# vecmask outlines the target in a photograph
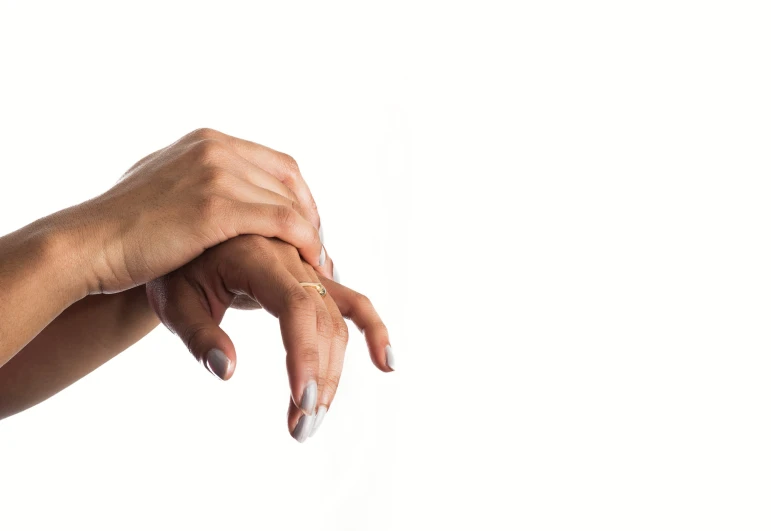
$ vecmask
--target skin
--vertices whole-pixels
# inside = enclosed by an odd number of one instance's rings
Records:
[[[294,247],[276,239],[250,235],[237,237],[216,247],[177,271],[147,285],[148,298],[164,324],[180,337],[194,357],[220,378],[226,380],[231,377],[236,365],[235,346],[219,325],[228,308],[253,309],[262,308],[278,318],[287,354],[287,365],[291,394],[288,422],[289,432],[302,442],[309,433],[295,433],[302,416],[315,417],[320,408],[328,410],[334,398],[341,375],[349,331],[343,317],[350,318],[365,336],[373,363],[383,372],[391,372],[386,360],[386,347],[390,344],[387,329],[369,300],[364,296],[316,273],[312,267],[303,261]],[[303,395],[310,382],[317,383],[318,399],[309,405],[303,403]],[[227,366],[212,364],[208,358],[213,349],[223,353],[228,361]],[[321,282],[329,292],[323,298],[315,289],[300,286],[300,282]]]
[[[0,321],[0,368],[4,365],[64,310],[88,295],[118,293],[144,284],[184,265],[211,247],[241,234],[257,234],[279,238],[295,246],[308,263],[321,267],[325,257],[317,228],[305,217],[304,208],[290,197],[296,196],[281,179],[252,162],[267,158],[277,167],[290,167],[289,158],[255,144],[227,140],[226,136],[210,130],[198,130],[135,164],[115,186],[99,197],[44,218],[0,239],[0,307],[8,317]]]
[[[148,303],[146,292],[166,324],[173,330],[196,309],[183,297],[178,304],[190,310],[174,310],[162,285],[185,291],[176,282],[194,270],[207,272],[197,289],[211,289],[215,270],[230,280],[233,298],[215,299],[226,306],[260,308],[265,295],[251,290],[258,277],[233,275],[263,259],[261,286],[271,284],[281,267],[295,275],[301,271],[313,281],[322,277],[330,292],[323,304],[327,314],[317,311],[313,319],[336,326],[336,339],[330,339],[323,324],[315,337],[319,345],[315,357],[310,355],[311,332],[294,336],[300,325],[310,330],[310,313],[298,295],[281,297],[275,290],[266,308],[279,317],[287,347],[292,397],[297,400],[296,389],[314,377],[320,382],[318,406],[331,403],[340,369],[345,343],[338,329],[341,315],[351,316],[355,322],[380,333],[366,334],[374,360],[383,357],[372,337],[384,338],[385,326],[370,323],[377,315],[364,297],[324,278],[332,275],[334,266],[318,239],[319,218],[313,198],[292,158],[263,146],[205,129],[192,132],[173,144],[142,159],[130,169],[113,189],[90,201],[42,219],[0,239],[0,307],[8,317],[0,322],[0,418],[11,415],[46,399],[98,367],[147,334],[160,321]],[[235,367],[235,352],[230,341],[224,350],[233,362],[226,379]],[[303,414],[290,411],[290,427]],[[303,357],[298,358],[297,344],[305,344]],[[258,244],[257,236],[239,238],[239,234],[262,234]],[[284,330],[284,321],[301,324]],[[167,297],[165,305],[158,304],[157,295]],[[252,283],[240,287],[236,278]],[[331,369],[329,359],[341,360]]]

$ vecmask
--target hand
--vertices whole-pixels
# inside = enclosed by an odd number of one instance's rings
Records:
[[[148,300],[162,322],[182,339],[192,354],[214,374],[224,380],[230,379],[235,369],[236,355],[232,341],[219,326],[226,310],[233,305],[242,308],[263,308],[278,318],[287,354],[287,367],[291,392],[288,420],[289,432],[301,443],[318,428],[334,397],[341,373],[349,333],[343,317],[350,318],[365,335],[373,363],[384,372],[393,371],[394,363],[387,330],[371,303],[366,297],[328,279],[320,279],[328,292],[323,298],[314,288],[300,286],[299,282],[320,282],[314,269],[302,261],[296,248],[279,240],[250,235],[234,238],[211,249],[179,270],[147,284]]]
[[[101,196],[60,213],[57,220],[79,236],[78,241],[84,263],[88,263],[91,270],[86,280],[88,293],[113,293],[143,284],[176,269],[217,244],[241,234],[257,234],[279,238],[297,247],[306,262],[331,275],[331,263],[325,271],[326,256],[317,229],[319,223],[312,197],[291,157],[252,143],[206,129],[192,132],[173,144],[142,159],[129,170],[117,185]]]

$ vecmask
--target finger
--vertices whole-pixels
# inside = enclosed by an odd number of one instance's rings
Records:
[[[316,311],[316,332],[319,358],[318,391],[320,397],[324,392],[324,387],[327,377],[327,369],[333,333],[333,322],[324,300],[317,290],[311,287],[303,287],[314,302]],[[318,283],[319,279],[312,267],[302,262],[295,249],[288,248],[290,259],[286,261],[287,270],[295,276],[297,282],[309,282]]]
[[[227,163],[233,172],[254,185],[274,192],[298,204],[298,210],[310,221],[314,221],[305,204],[301,202],[295,193],[290,188],[274,175],[266,171],[245,158],[237,151],[232,151],[233,156],[229,157]]]
[[[298,408],[310,415],[315,412],[318,393],[319,356],[317,339],[316,306],[310,294],[286,268],[268,245],[268,241],[263,238],[249,238],[250,245],[244,247],[246,256],[228,256],[228,263],[221,267],[225,288],[235,295],[244,294],[253,298],[268,312],[278,317],[286,353],[287,367],[292,398]],[[242,264],[251,264],[246,269]]]
[[[379,369],[385,372],[392,372],[395,368],[395,364],[393,350],[390,344],[389,335],[386,327],[369,299],[365,296],[331,280],[323,279],[322,282],[343,316],[351,320],[364,335],[366,340],[372,361]]]
[[[304,287],[310,295],[316,305],[316,317],[319,360],[318,389],[319,398],[330,395],[327,386],[332,386],[336,389],[336,384],[339,374],[333,376],[331,382],[328,372],[328,368],[334,335],[335,326],[329,310],[326,296],[322,296],[317,290],[311,287]],[[296,249],[282,242],[276,242],[277,255],[281,255],[288,271],[295,276],[297,283],[304,282],[319,282],[319,278],[311,266],[301,260]],[[313,422],[309,419],[300,418],[296,421],[301,423],[299,429],[293,427],[290,431],[295,438],[301,441],[312,433],[316,428],[315,424],[321,421],[328,408],[329,400],[323,408],[317,408],[313,416]],[[338,317],[341,322],[342,317]]]
[[[301,216],[305,217],[298,202],[273,191],[258,186],[244,179],[235,179],[229,183],[227,188],[220,189],[233,198],[242,201],[252,203],[266,203],[285,206],[293,209],[298,212]],[[330,279],[334,274],[331,259],[327,256],[325,247],[322,242],[321,255],[318,260],[319,264],[316,268],[323,275]],[[321,239],[321,233],[319,233],[319,239]]]
[[[266,203],[285,206],[292,208],[302,215],[303,213],[298,202],[280,193],[258,185],[243,177],[234,174],[234,178],[225,185],[223,185],[215,191],[220,193],[235,200],[250,203]]]
[[[287,417],[288,427],[290,433],[298,442],[303,443],[310,435],[313,430],[317,417],[315,414],[311,415],[307,415],[298,408],[291,399],[290,399]]]
[[[196,359],[200,362],[213,374],[222,380],[227,380],[232,377],[236,364],[236,355],[235,348],[230,338],[219,326],[227,305],[204,295],[182,276],[173,274],[147,284],[147,290],[156,292],[155,296],[147,297],[151,301],[156,301],[156,313],[164,324],[174,333],[179,336]]]
[[[213,130],[206,129],[197,131],[191,134],[193,138],[205,138],[209,142],[221,143],[236,152],[238,157],[227,156],[230,166],[235,165],[245,177],[270,189],[295,201],[299,206],[299,210],[304,218],[308,220],[316,229],[320,230],[320,220],[315,201],[307,184],[304,180],[294,159],[290,156],[267,147]],[[326,254],[326,249],[322,248],[317,262],[315,258],[310,260],[304,256],[309,263],[317,267],[318,271],[328,278],[334,277],[331,265],[325,266]],[[277,187],[276,183],[267,178],[266,173],[274,178],[283,187]],[[239,158],[249,162],[249,167],[239,163]]]
[[[290,156],[262,145],[238,138],[223,134],[225,141],[231,145],[240,156],[278,178],[284,184],[295,194],[307,212],[309,221],[318,228],[320,224],[320,219],[315,201],[308,186],[300,172],[297,162]]]
[[[283,177],[284,181],[260,167],[253,159],[245,158],[252,152],[242,144],[253,144],[247,141],[231,137],[231,145],[235,148],[237,157],[230,162],[236,166],[235,170],[240,172],[248,181],[257,186],[270,190],[291,200],[293,207],[306,219],[317,227],[322,245],[322,255],[318,269],[320,273],[329,278],[333,277],[332,263],[324,263],[330,261],[324,246],[322,229],[315,202],[310,194],[310,190],[298,171],[299,181],[290,175]],[[261,148],[270,152],[277,157],[288,157],[285,155],[255,144],[257,151]],[[285,162],[291,166],[294,160]],[[270,166],[276,171],[276,166]],[[293,186],[291,189],[286,183]]]
[[[333,298],[328,294],[324,298],[325,303],[332,320],[332,328],[333,332],[327,368],[319,398],[319,403],[313,427],[309,436],[313,436],[319,428],[335,396],[340,381],[349,334],[347,325]]]
[[[221,139],[233,148],[238,155],[256,167],[276,178],[293,195],[292,199],[299,203],[302,215],[314,225],[321,234],[322,228],[317,206],[309,187],[303,177],[295,159],[286,154],[253,142],[221,133]],[[325,266],[322,259],[322,265],[317,268],[326,278],[333,278],[334,274],[331,264]],[[284,191],[274,190],[284,195]],[[261,177],[255,174],[254,178]]]
[[[326,387],[331,385],[328,374],[328,368],[334,333],[334,324],[326,303],[326,296],[322,297],[317,290],[310,287],[305,287],[316,305],[316,315],[319,362],[318,396],[322,397],[328,394]],[[288,246],[281,246],[287,254],[286,259],[287,269],[294,275],[298,282],[319,282],[319,278],[311,266],[302,262],[295,249]],[[318,409],[318,403],[314,418],[321,420],[326,412],[328,405],[322,411]],[[312,424],[309,429],[315,429]],[[316,416],[320,413],[321,417]]]
[[[228,183],[227,187],[220,188],[221,191],[236,200],[252,203],[266,203],[285,206],[293,209],[297,212],[305,219],[307,219],[299,207],[299,203],[275,192],[258,186],[244,179],[235,179]],[[326,250],[322,243],[321,250],[321,255],[318,259],[318,265],[316,267],[320,273],[327,277],[332,277],[333,273],[332,266],[329,259],[326,254]],[[299,265],[300,261],[298,258],[297,262]],[[321,236],[319,232],[319,241]],[[316,282],[319,280],[312,280]]]
[[[254,234],[266,237],[276,237],[296,247],[307,262],[315,266],[322,266],[326,259],[326,253],[321,244],[316,228],[293,208],[284,204],[252,203],[214,197],[209,200],[202,215],[210,220],[225,236],[221,241],[243,234]]]

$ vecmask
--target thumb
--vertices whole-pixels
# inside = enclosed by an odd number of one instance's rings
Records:
[[[222,380],[227,380],[232,377],[236,364],[235,348],[230,338],[219,326],[226,307],[217,304],[217,315],[213,316],[210,304],[200,291],[181,278],[167,278],[157,280],[147,284],[148,299],[162,322],[171,331],[180,337],[194,357],[200,362],[213,374]]]

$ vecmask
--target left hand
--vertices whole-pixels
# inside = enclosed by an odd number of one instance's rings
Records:
[[[254,235],[242,235],[215,246],[182,268],[147,284],[148,300],[162,322],[181,338],[195,358],[221,379],[228,380],[235,370],[236,356],[234,344],[219,325],[228,307],[263,308],[278,318],[287,355],[287,368],[291,392],[288,427],[293,437],[302,442],[318,428],[334,397],[341,373],[349,333],[343,317],[350,318],[365,335],[373,363],[384,372],[392,372],[394,364],[387,329],[369,300],[364,296],[326,278],[319,278],[313,268],[302,260],[296,248],[280,240]],[[300,286],[300,282],[322,282],[328,293],[322,297],[314,288]]]

